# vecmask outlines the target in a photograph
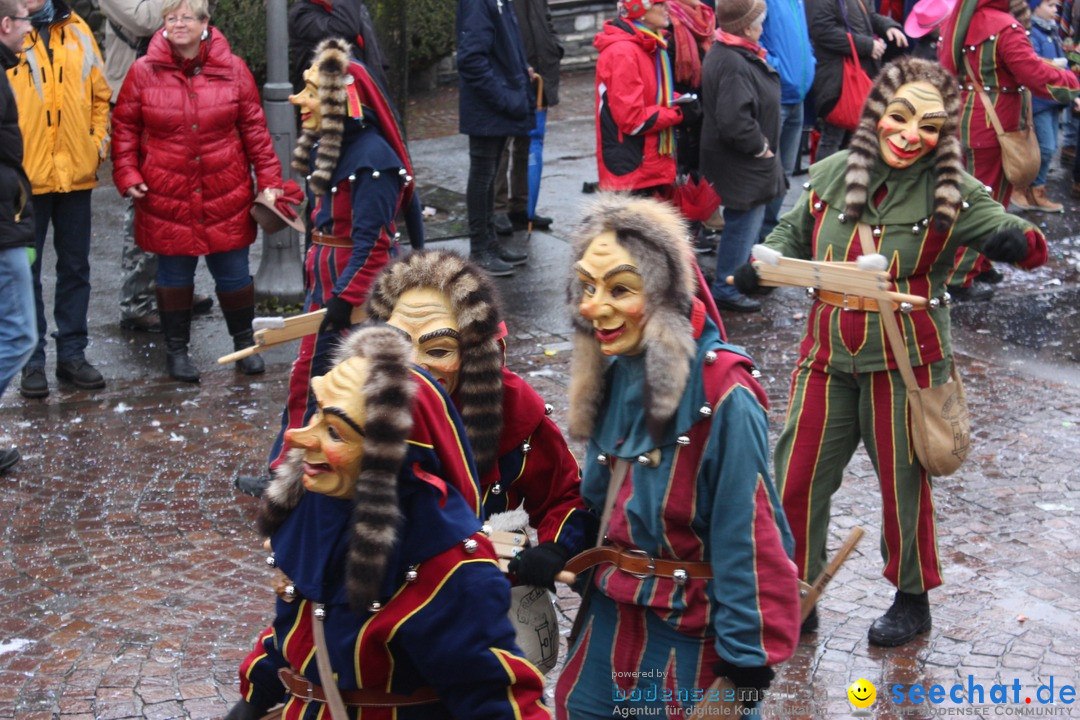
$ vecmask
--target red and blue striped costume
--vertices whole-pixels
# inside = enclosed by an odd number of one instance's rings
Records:
[[[285,702],[284,720],[319,720],[330,716],[326,706],[286,694],[276,672],[287,665],[321,687],[312,636],[311,603],[326,603],[325,632],[332,667],[342,690],[361,688],[407,696],[423,688],[435,688],[439,702],[409,707],[353,707],[348,711],[355,720],[421,720],[460,718],[499,720],[545,720],[551,716],[540,700],[544,683],[541,673],[520,655],[509,619],[509,584],[497,566],[493,547],[479,531],[480,495],[473,476],[472,462],[459,417],[442,390],[425,372],[413,369],[418,390],[407,455],[398,479],[402,517],[396,545],[388,562],[380,611],[357,613],[346,602],[343,572],[351,528],[352,502],[308,492],[271,539],[277,565],[290,579],[298,592],[292,603],[279,598],[272,626],[262,633],[240,668],[241,697],[261,709]],[[471,554],[462,541],[475,539],[477,547]]]
[[[910,436],[906,389],[876,312],[849,311],[817,301],[812,305],[793,376],[786,424],[775,449],[776,477],[796,545],[795,559],[801,578],[813,580],[824,569],[831,496],[840,486],[844,470],[862,439],[878,475],[883,504],[881,542],[885,577],[902,591],[918,594],[942,584],[930,478],[915,456]],[[876,249],[886,258],[896,291],[927,297],[941,297],[958,249],[969,247],[979,250],[992,232],[1010,227],[1025,230],[1030,253],[1020,267],[1031,268],[1044,263],[1048,254],[1044,236],[1029,222],[1006,212],[979,181],[965,173],[960,187],[964,202],[952,227],[938,232],[929,221],[934,201],[934,155],[928,155],[906,169],[892,169],[879,159],[871,171],[868,194],[874,200],[865,207],[862,220],[874,227]],[[811,166],[809,189],[764,243],[788,257],[826,261],[853,261],[863,254],[856,223],[839,219],[845,202],[847,150]],[[949,309],[945,306],[896,315],[908,347],[910,361],[921,387],[940,384],[948,378],[952,362]]]
[[[580,495],[580,476],[577,462],[558,428],[548,415],[548,408],[538,394],[519,376],[504,367],[502,371],[503,381],[503,427],[499,442],[497,463],[480,481],[484,513],[485,517],[517,508],[523,504],[540,542],[560,542],[572,556],[584,549],[587,537],[595,535],[596,517],[588,512]]]
[[[580,634],[556,686],[557,718],[608,718],[617,712],[675,714],[693,705],[693,691],[706,689],[715,678],[714,663],[721,658],[739,667],[779,664],[793,654],[799,636],[799,604],[794,565],[790,559],[792,539],[770,476],[765,392],[752,377],[750,359],[722,341],[712,321],[698,317],[697,352],[681,402],[661,441],[654,441],[645,428],[644,355],[616,357],[606,374],[606,394],[583,466],[582,493],[590,507],[600,512],[612,473],[610,459],[621,458],[632,463],[616,498],[607,537],[617,546],[656,557],[709,562],[714,579],[691,579],[681,586],[669,577],[636,577],[604,563],[596,567],[593,598]],[[656,466],[637,464],[637,457],[658,448],[661,458]]]
[[[399,212],[415,210],[411,162],[404,144],[403,136],[388,102],[361,64],[353,61],[349,72],[362,90],[363,118],[346,117],[340,156],[324,195],[317,197],[308,188],[307,195],[311,229],[326,235],[351,240],[351,248],[312,244],[308,250],[305,262],[305,313],[319,310],[334,295],[357,307],[365,301],[376,276],[398,254],[395,219]],[[283,440],[285,430],[303,426],[315,412],[315,404],[309,390],[311,378],[323,375],[330,370],[330,356],[340,336],[337,332],[304,336],[290,375],[286,405],[283,411],[280,431],[270,451],[269,462],[271,469],[279,465],[284,456]],[[312,152],[313,160],[318,150],[317,143]]]
[[[1020,88],[1026,87],[1036,96],[1068,104],[1077,96],[1080,84],[1072,71],[1058,68],[1038,56],[1034,50],[1025,30],[1010,13],[1008,0],[963,0],[944,26],[938,52],[942,65],[959,78],[962,102],[959,129],[967,170],[991,190],[992,196],[1007,209],[1013,188],[1004,177],[999,143],[978,92],[979,87],[986,90],[1005,132],[1019,130],[1023,112]],[[975,275],[990,268],[989,262],[970,247],[957,252],[955,271],[949,281],[950,285],[970,284]],[[964,60],[965,56],[976,76],[970,79]]]

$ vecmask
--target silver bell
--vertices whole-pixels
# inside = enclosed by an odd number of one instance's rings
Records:
[[[929,307],[933,309],[940,307],[942,301],[938,298],[931,298],[928,302]]]
[[[645,466],[649,465],[650,461],[648,455],[642,454],[638,456],[636,460],[638,464]]]
[[[842,212],[838,214],[838,221],[842,224],[846,222],[846,214]]]
[[[478,548],[478,543],[474,538],[470,538],[465,540],[463,544],[464,551],[468,554],[474,554]]]
[[[809,181],[803,183],[803,189],[807,190],[810,189],[811,185]]]
[[[698,413],[703,417],[711,417],[713,411],[710,405],[707,404],[700,407]]]
[[[596,461],[600,464],[608,464],[609,460],[607,453],[599,453],[596,457]]]
[[[409,184],[413,181],[413,177],[410,175],[406,174],[404,178],[405,184]]]
[[[823,207],[823,203],[819,201],[814,203],[813,208],[816,211],[821,211]]]
[[[679,568],[672,573],[672,579],[677,586],[684,586],[689,579],[688,574],[685,569]]]
[[[756,366],[752,366],[750,373],[752,377],[756,379],[762,377],[762,373]]]
[[[325,608],[320,605],[314,609],[313,614],[315,619],[321,621],[325,620],[326,616],[326,612]]]
[[[373,170],[372,173],[372,178],[374,179],[378,179],[381,175],[380,171],[378,170]]]
[[[876,237],[880,237],[882,232],[880,227],[874,227],[872,231],[873,236]]]
[[[351,182],[355,182],[356,178],[356,176],[355,174],[351,174],[350,176],[349,174],[348,180]]]
[[[689,445],[691,441],[688,435],[679,435],[676,439],[677,444],[684,447]]]
[[[368,606],[368,610],[373,613],[379,612],[382,608],[382,604],[378,601],[374,601]]]
[[[921,230],[921,229],[918,223],[917,223],[912,226],[912,233],[914,234],[918,234]]]
[[[523,455],[527,455],[531,452],[532,448],[531,444],[527,442],[523,442],[521,446],[521,451]]]
[[[901,302],[899,309],[902,314],[910,314],[914,308],[913,304],[908,302]]]
[[[712,350],[708,350],[704,356],[704,362],[709,365],[714,364],[718,358],[718,354]]]
[[[414,569],[409,569],[405,574],[405,581],[408,583],[415,583],[418,579],[418,572]]]
[[[296,590],[294,585],[289,585],[284,588],[283,593],[286,599],[291,600],[296,597]]]
[[[549,416],[553,413],[554,409],[552,405],[547,403],[545,403],[545,416]]]
[[[276,560],[274,555],[270,555],[265,558],[265,562],[268,567],[272,568],[276,568]]]
[[[961,207],[964,209],[969,209],[970,207],[970,203],[966,200],[962,202]]]
[[[407,170],[404,168],[400,168],[398,172],[399,176],[406,177],[407,175]]]
[[[494,495],[500,495],[502,491],[501,485],[500,483],[496,483],[491,486],[491,493]]]

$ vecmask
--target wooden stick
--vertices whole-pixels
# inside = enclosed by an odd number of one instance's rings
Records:
[[[286,318],[257,318],[256,323],[270,323],[273,327],[263,327],[255,330],[253,337],[256,345],[219,357],[217,363],[223,365],[263,351],[277,345],[317,333],[326,313],[325,308]],[[364,322],[367,318],[362,306],[353,307],[351,318],[353,324]]]
[[[800,622],[805,620],[815,606],[826,587],[849,556],[863,536],[864,530],[860,527],[854,527],[849,533],[844,543],[812,585],[801,584],[801,617]]]
[[[892,280],[887,272],[858,269],[853,263],[811,261],[780,257],[776,266],[759,260],[752,263],[758,274],[760,284],[766,286],[782,286],[805,287],[899,303],[908,303],[916,307],[926,307],[929,302],[926,298],[893,290]],[[728,276],[727,281],[731,285],[734,279]]]

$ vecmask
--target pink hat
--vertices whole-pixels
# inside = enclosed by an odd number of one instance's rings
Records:
[[[621,17],[631,21],[639,19],[647,13],[655,4],[667,2],[667,0],[618,0],[618,12]]]
[[[948,17],[955,7],[957,0],[919,0],[912,8],[908,15],[904,25],[904,33],[910,38],[918,38],[927,34],[940,25]]]

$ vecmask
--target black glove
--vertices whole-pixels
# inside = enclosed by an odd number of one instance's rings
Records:
[[[570,552],[565,547],[558,543],[549,541],[524,550],[509,561],[508,566],[508,572],[516,576],[518,584],[542,587],[553,590],[555,577],[564,567],[570,556]]]
[[[733,284],[736,289],[744,295],[752,295],[760,292],[762,288],[759,281],[758,273],[751,263],[747,262],[735,269],[733,276]]]
[[[994,231],[983,247],[983,254],[992,261],[1011,263],[1020,262],[1028,256],[1029,245],[1026,235],[1022,230],[1015,228]]]
[[[318,333],[338,333],[352,326],[351,316],[353,308],[351,304],[337,296],[331,296],[325,306],[326,314],[319,327]]]
[[[241,699],[232,707],[224,718],[224,720],[257,720],[266,714],[266,709],[259,709],[254,705],[245,700]]]
[[[764,697],[764,691],[770,686],[775,673],[770,666],[738,667],[722,659],[715,663],[713,668],[716,675],[725,677],[740,690],[751,689],[757,692],[735,696],[738,700],[742,700],[745,706],[752,707]]]
[[[699,100],[696,99],[689,102],[680,104],[679,106],[682,116],[681,127],[692,128],[697,126],[701,123],[703,116],[703,111],[702,106]]]

